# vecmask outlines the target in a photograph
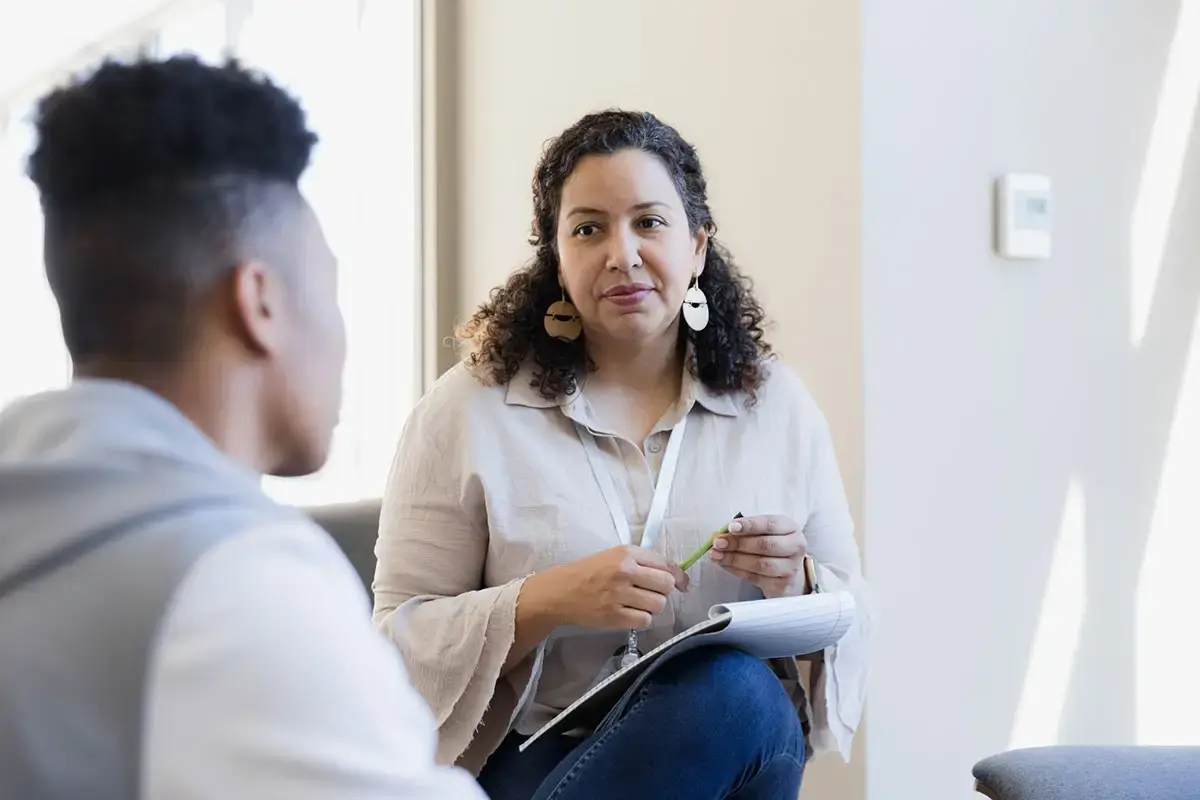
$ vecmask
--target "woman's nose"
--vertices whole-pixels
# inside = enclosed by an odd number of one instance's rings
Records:
[[[632,269],[640,266],[641,262],[638,251],[638,240],[632,231],[624,231],[611,238],[606,265],[608,269],[627,272]]]

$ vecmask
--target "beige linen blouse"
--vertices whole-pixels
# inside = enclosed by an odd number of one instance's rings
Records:
[[[635,544],[640,539],[669,432],[684,413],[689,416],[662,530],[654,547],[679,562],[736,514],[787,514],[803,527],[822,590],[846,589],[857,595],[859,615],[847,635],[817,663],[791,661],[774,664],[808,731],[810,753],[836,749],[847,759],[865,700],[870,613],[851,519],[825,419],[797,375],[773,360],[753,406],[740,394],[716,395],[685,372],[681,398],[640,447],[603,430],[595,420],[584,388],[558,401],[544,399],[531,385],[532,369],[523,370],[506,386],[487,385],[461,364],[445,374],[416,406],[403,431],[384,498],[374,583],[376,624],[399,646],[415,685],[435,713],[440,733],[438,760],[477,772],[510,730],[531,733],[593,685],[626,634],[562,628],[505,677],[500,672],[514,638],[517,597],[526,575],[622,544],[575,426],[591,429],[618,491]],[[692,591],[673,595],[651,630],[639,635],[643,653],[705,617],[713,604],[762,596],[756,588],[730,575],[706,558],[691,569]]]

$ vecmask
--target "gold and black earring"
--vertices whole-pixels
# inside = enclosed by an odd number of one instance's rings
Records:
[[[577,308],[567,299],[563,288],[562,298],[549,306],[544,317],[544,327],[548,335],[557,340],[565,342],[571,342],[577,339],[582,333],[582,325]]]

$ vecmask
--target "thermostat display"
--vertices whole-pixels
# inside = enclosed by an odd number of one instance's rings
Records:
[[[996,250],[1001,257],[1013,259],[1047,259],[1051,256],[1052,211],[1050,179],[1046,176],[1027,174],[1007,174],[997,181],[995,194],[996,210],[995,219],[996,229],[995,236]]]

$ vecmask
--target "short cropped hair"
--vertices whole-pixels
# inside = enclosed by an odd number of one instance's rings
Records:
[[[45,262],[48,280],[59,306],[65,343],[75,365],[101,359],[167,364],[184,357],[197,303],[241,262],[249,236],[273,217],[280,203],[298,197],[297,186],[317,141],[298,102],[273,82],[233,61],[211,66],[191,56],[126,63],[106,61],[89,75],[43,97],[35,109],[36,146],[28,160],[28,174],[39,191],[45,223]]]

